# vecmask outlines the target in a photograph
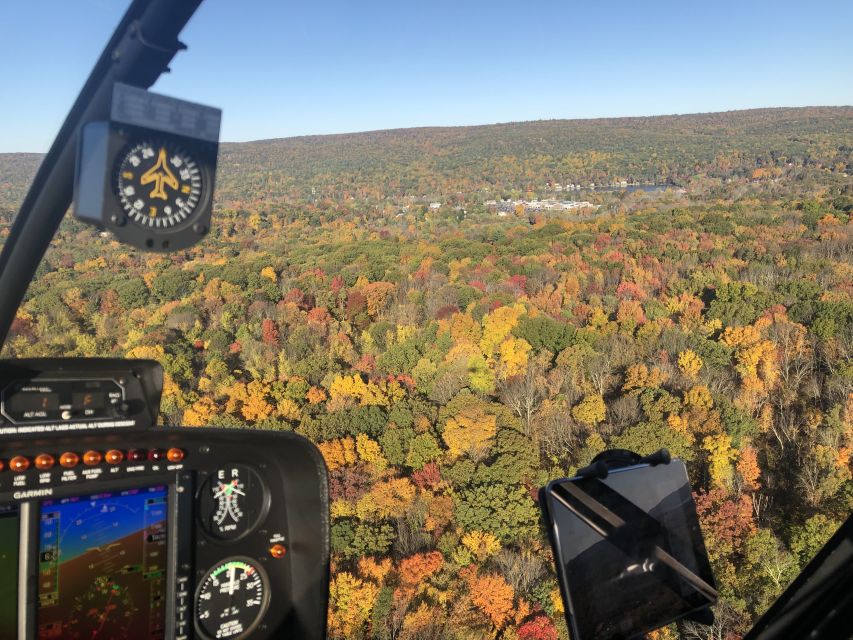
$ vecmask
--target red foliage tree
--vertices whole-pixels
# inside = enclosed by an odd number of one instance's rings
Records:
[[[376,363],[375,358],[372,354],[363,354],[358,361],[354,366],[355,369],[363,373],[368,374],[372,373],[375,368]]]
[[[412,473],[412,481],[422,490],[428,489],[433,490],[440,486],[442,480],[438,466],[433,462],[429,462],[423,466],[423,468]]]
[[[519,640],[557,640],[558,634],[553,622],[545,615],[539,615],[534,618],[524,623],[518,627],[517,632]]]
[[[351,320],[361,313],[366,313],[367,309],[367,301],[365,296],[359,291],[353,290],[348,293],[346,306],[347,318]]]
[[[448,318],[452,316],[460,311],[457,305],[451,304],[440,307],[435,314],[435,318],[439,320]]]
[[[332,292],[336,294],[342,290],[345,284],[343,278],[340,276],[333,276],[330,287]]]
[[[279,347],[279,332],[275,322],[271,319],[267,318],[262,321],[262,341],[267,345],[273,347]]]
[[[729,493],[727,489],[721,488],[716,488],[706,493],[695,494],[697,512],[703,529],[712,540],[708,546],[714,549],[718,554],[740,551],[750,535],[756,530],[753,508],[747,495],[735,496]]]
[[[373,476],[365,463],[356,465],[338,468],[329,473],[329,494],[331,500],[345,499],[346,500],[355,501],[362,497],[370,488],[373,482]]]

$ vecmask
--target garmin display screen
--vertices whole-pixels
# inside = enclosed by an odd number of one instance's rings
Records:
[[[98,638],[102,640],[158,640],[165,637],[168,488],[163,485],[86,496],[42,501],[39,524],[39,554],[37,626],[39,639],[80,638]]]

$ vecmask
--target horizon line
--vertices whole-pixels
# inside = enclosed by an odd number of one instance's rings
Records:
[[[640,115],[613,116],[540,118],[529,120],[516,120],[471,124],[435,125],[415,125],[411,126],[321,133],[309,133],[267,138],[254,138],[242,140],[221,140],[219,145],[234,145],[258,143],[307,138],[315,138],[359,135],[417,130],[436,130],[459,129],[552,122],[578,122],[628,120],[699,116],[719,114],[731,114],[761,111],[784,110],[827,109],[853,109],[853,104],[828,105],[776,106],[753,107],[718,111],[703,111],[683,113],[664,113]],[[0,151],[0,155],[45,155],[47,150],[42,151]]]

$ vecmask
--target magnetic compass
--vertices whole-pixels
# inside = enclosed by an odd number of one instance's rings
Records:
[[[123,210],[129,220],[138,225],[154,231],[167,230],[187,222],[199,205],[204,185],[198,164],[189,153],[171,141],[151,140],[133,144],[119,159],[115,181],[116,194]]]
[[[78,144],[74,196],[74,215],[82,221],[95,226],[122,242],[144,250],[165,252],[186,248],[200,241],[210,230],[221,112],[216,109],[152,93],[141,88],[115,83],[109,121],[90,121],[81,128]]]
[[[245,465],[232,465],[217,469],[209,477],[202,487],[199,497],[199,510],[203,525],[207,531],[215,537],[224,540],[236,540],[253,529],[268,508],[268,493],[257,472]]]

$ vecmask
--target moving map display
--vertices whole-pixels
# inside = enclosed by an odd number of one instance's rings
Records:
[[[39,565],[37,626],[39,639],[158,640],[165,638],[168,488],[164,485],[46,501],[41,502],[39,529]]]
[[[0,638],[14,638],[17,633],[17,598],[19,521],[17,505],[9,504],[0,504]]]

